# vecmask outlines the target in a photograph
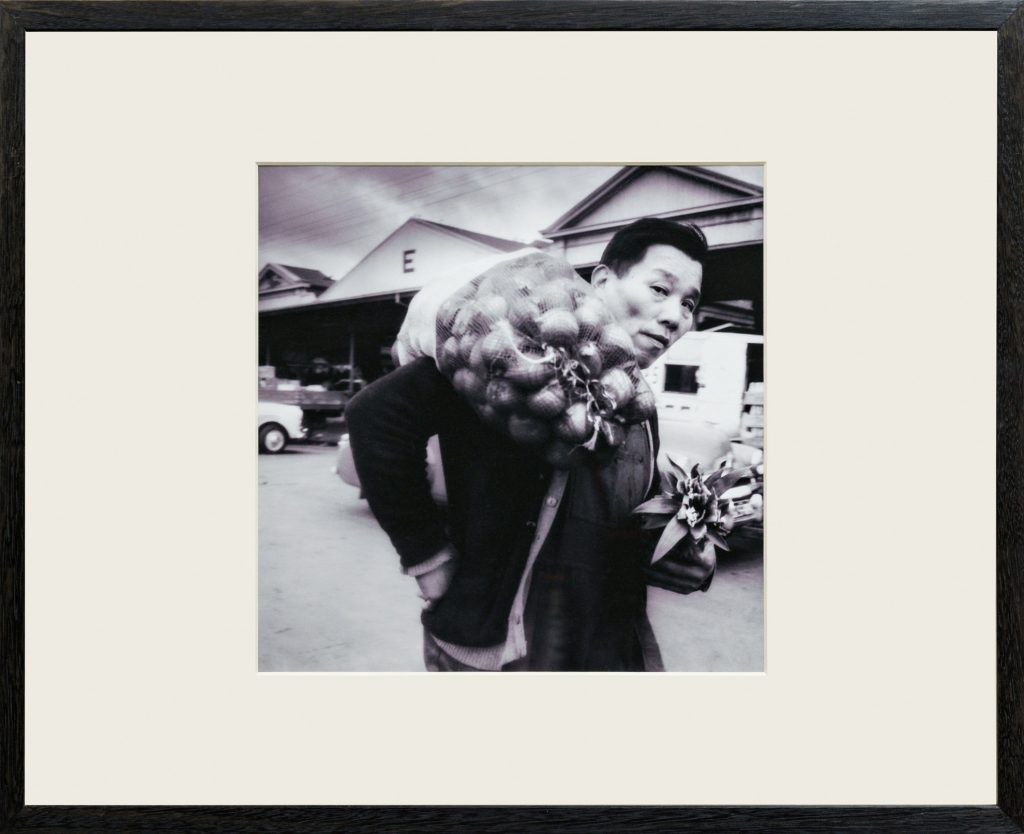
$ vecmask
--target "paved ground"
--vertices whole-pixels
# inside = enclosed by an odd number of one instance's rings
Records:
[[[335,451],[331,446],[296,446],[277,456],[260,455],[259,662],[261,671],[421,671],[419,607],[414,581],[399,572],[398,559],[358,492],[333,474]],[[748,554],[722,557],[710,592],[683,596],[652,588],[649,599],[649,613],[669,671],[761,671],[763,667],[763,576],[761,556]]]

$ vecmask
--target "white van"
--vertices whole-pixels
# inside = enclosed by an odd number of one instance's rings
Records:
[[[752,385],[759,391],[763,385],[763,335],[730,333],[722,329],[688,333],[667,351],[665,355],[643,373],[657,396],[659,421],[663,424],[678,421],[709,423],[731,437],[740,436],[745,396]]]

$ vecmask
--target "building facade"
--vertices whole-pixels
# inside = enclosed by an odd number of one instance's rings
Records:
[[[317,270],[274,263],[269,263],[260,270],[258,280],[259,310],[277,309],[313,303],[334,284],[334,280]]]
[[[408,302],[419,289],[455,266],[531,245],[566,258],[587,280],[614,232],[640,217],[654,216],[699,225],[709,240],[710,251],[704,274],[703,300],[697,319],[697,330],[726,329],[733,333],[758,335],[763,332],[763,190],[758,186],[695,166],[626,166],[560,216],[542,232],[547,240],[528,243],[474,232],[419,218],[410,218],[371,251],[343,277],[321,290],[314,299],[293,295],[294,303],[263,304],[262,276],[272,264],[262,270],[258,364],[295,366],[316,357],[357,366],[365,379],[372,380],[392,367],[390,351],[402,322]],[[754,379],[759,372],[755,367],[746,377]]]
[[[390,352],[411,297],[431,279],[442,276],[448,266],[522,248],[522,242],[482,234],[418,218],[410,218],[380,243],[345,275],[321,293],[315,302],[292,306],[260,309],[259,363],[265,366],[299,367],[320,356],[332,364],[347,364],[358,368],[363,378],[371,381],[393,367]]]

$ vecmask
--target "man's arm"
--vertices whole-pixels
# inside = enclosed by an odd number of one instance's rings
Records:
[[[447,559],[441,558],[450,547],[441,512],[431,496],[426,470],[426,446],[429,438],[440,431],[452,409],[458,405],[457,394],[428,357],[407,365],[374,382],[354,397],[346,409],[353,459],[362,488],[372,511],[398,553],[404,570],[414,575],[421,572],[416,567],[438,567]]]

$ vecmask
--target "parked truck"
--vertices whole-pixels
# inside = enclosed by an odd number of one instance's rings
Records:
[[[340,415],[352,395],[363,387],[365,383],[349,365],[330,365],[324,360],[316,360],[311,365],[298,369],[288,368],[283,371],[288,376],[278,377],[283,370],[274,366],[259,366],[259,400],[299,406],[309,418],[325,415]]]

